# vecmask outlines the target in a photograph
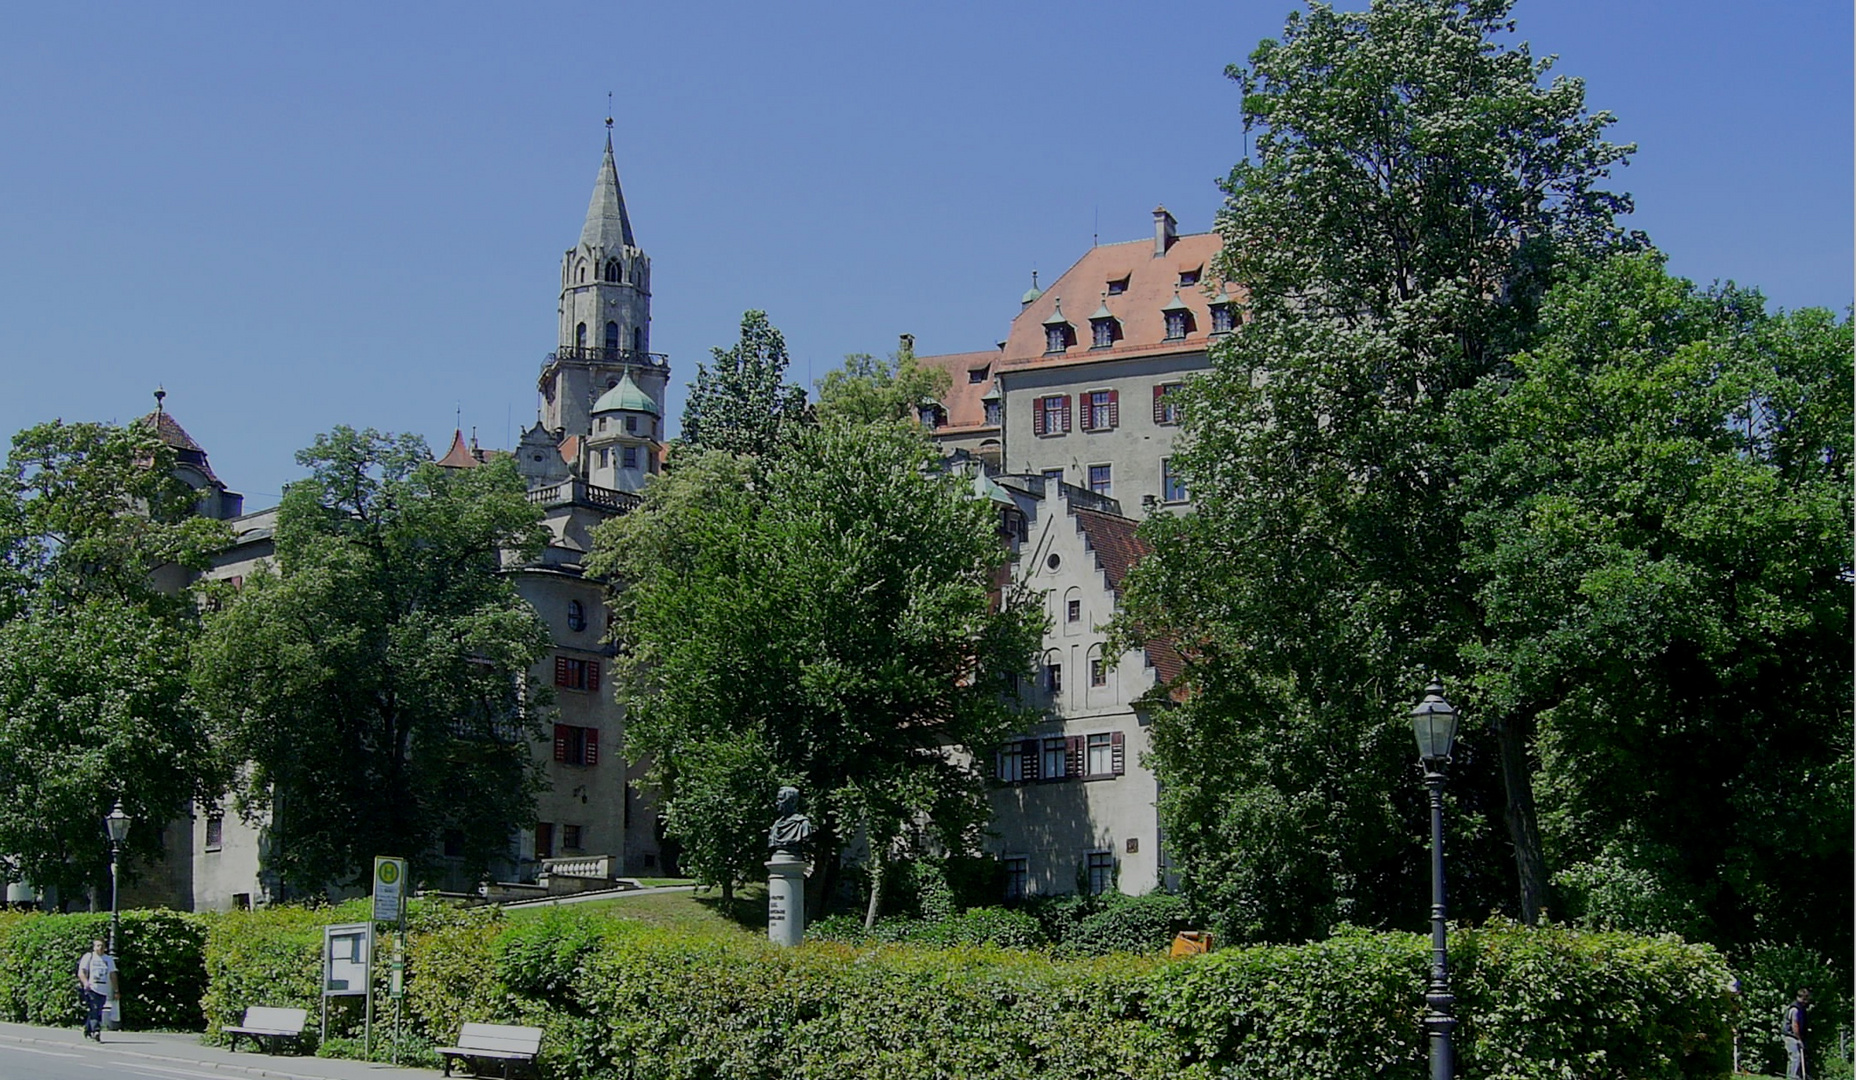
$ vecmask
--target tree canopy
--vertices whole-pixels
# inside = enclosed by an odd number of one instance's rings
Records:
[[[782,333],[770,324],[765,311],[751,310],[743,314],[738,342],[729,349],[713,348],[711,364],[698,364],[697,376],[686,402],[678,439],[688,447],[734,453],[767,454],[787,444],[807,415],[804,389],[783,382],[789,359]]]
[[[998,541],[991,508],[970,497],[970,485],[935,469],[931,448],[910,425],[832,423],[802,432],[786,453],[759,460],[712,452],[685,458],[675,472],[648,487],[641,509],[602,525],[588,569],[615,581],[613,630],[627,709],[627,757],[650,759],[673,827],[696,830],[704,820],[685,809],[700,789],[693,773],[707,761],[736,759],[713,748],[729,744],[759,748],[779,781],[797,783],[818,826],[815,889],[829,889],[841,843],[861,827],[871,833],[875,850],[921,814],[951,851],[971,848],[984,817],[984,778],[970,755],[985,755],[1012,725],[1017,704],[1005,693],[1009,674],[1027,670],[1041,630],[1041,610],[1032,604],[997,603],[994,581],[1008,553]],[[761,845],[773,810],[765,804],[754,837]]]
[[[125,848],[128,867],[161,854],[161,829],[196,798],[210,797],[218,782],[202,722],[186,695],[185,673],[195,611],[194,599],[181,589],[162,590],[163,576],[200,568],[229,535],[223,523],[192,517],[195,492],[174,475],[174,454],[147,424],[113,425],[51,422],[17,434],[0,480],[0,794],[9,809],[0,816],[0,850],[13,860],[0,876],[30,882],[66,905],[90,888],[107,888],[109,846],[102,822],[118,799],[136,822]]]
[[[918,365],[911,346],[905,341],[904,346],[885,360],[863,353],[846,355],[842,366],[827,373],[818,383],[817,415],[821,422],[840,420],[852,423],[871,423],[915,419],[915,410],[926,402],[937,402],[946,395],[952,377],[945,371]]]
[[[409,856],[418,875],[429,876],[447,841],[468,874],[480,875],[507,853],[512,832],[533,822],[533,796],[542,782],[531,744],[539,737],[544,690],[526,675],[550,647],[546,626],[498,567],[539,553],[546,531],[507,458],[462,471],[438,468],[420,439],[340,427],[297,455],[312,475],[290,486],[277,513],[275,565],[249,575],[222,610],[207,616],[192,679],[222,752],[240,768],[239,809],[268,828],[267,871],[299,895],[354,881],[380,853]]]

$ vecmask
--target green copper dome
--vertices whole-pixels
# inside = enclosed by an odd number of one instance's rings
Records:
[[[628,374],[624,374],[616,385],[609,389],[597,400],[592,409],[592,415],[615,411],[632,411],[648,413],[655,416],[661,416],[660,410],[652,398],[634,383]]]

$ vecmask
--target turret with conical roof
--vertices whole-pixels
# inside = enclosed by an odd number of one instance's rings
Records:
[[[598,398],[592,409],[593,431],[587,442],[589,480],[595,485],[628,492],[637,492],[643,489],[646,477],[656,472],[662,455],[662,408],[627,375]]]
[[[636,243],[619,180],[609,119],[607,141],[577,245],[565,252],[562,265],[558,345],[545,366],[538,386],[543,396],[544,426],[570,436],[590,434],[591,408],[595,398],[627,375],[661,407],[669,377],[667,358],[649,352],[650,294],[650,260]]]

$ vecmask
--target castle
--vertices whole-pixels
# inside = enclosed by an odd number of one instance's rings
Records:
[[[919,358],[952,378],[944,400],[921,403],[920,418],[950,459],[968,463],[975,496],[994,503],[1019,577],[1045,597],[1049,625],[1034,685],[1022,688],[1041,717],[994,754],[994,853],[1003,861],[1007,897],[1076,890],[1146,892],[1168,879],[1156,809],[1157,783],[1142,761],[1149,717],[1180,668],[1177,654],[1163,641],[1115,658],[1103,650],[1123,575],[1142,553],[1127,506],[1145,513],[1178,511],[1189,497],[1169,466],[1183,378],[1206,366],[1208,344],[1234,326],[1233,294],[1210,276],[1219,241],[1214,234],[1180,235],[1171,213],[1155,210],[1153,239],[1094,247],[1047,289],[1024,293],[1006,339],[990,350]],[[539,369],[540,416],[510,451],[486,451],[457,431],[438,465],[465,470],[509,452],[552,536],[540,559],[512,570],[518,589],[548,624],[554,649],[530,674],[556,688],[553,740],[540,745],[550,786],[538,797],[538,824],[515,839],[495,895],[505,900],[666,871],[674,858],[635,767],[618,757],[625,708],[612,696],[602,585],[582,569],[596,524],[637,505],[638,493],[663,464],[669,359],[650,351],[651,262],[634,237],[609,135],[578,241],[561,259],[557,344]],[[136,891],[143,897],[201,910],[263,905],[278,895],[261,857],[265,836],[219,806],[202,806],[167,828],[168,861]],[[158,407],[152,419],[181,456],[183,475],[202,493],[201,512],[230,521],[237,538],[208,574],[236,585],[273,551],[274,508],[247,514],[176,420]]]

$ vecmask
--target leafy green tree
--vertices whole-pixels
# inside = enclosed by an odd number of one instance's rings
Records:
[[[1549,294],[1536,346],[1516,358],[1512,374],[1458,396],[1451,411],[1478,444],[1460,460],[1465,579],[1474,582],[1483,625],[1465,651],[1478,701],[1496,713],[1534,715],[1543,836],[1569,913],[1610,928],[1683,933],[1737,949],[1762,941],[1798,944],[1847,959],[1853,919],[1850,873],[1852,610],[1852,330],[1821,309],[1768,315],[1758,294],[1727,287],[1704,293],[1665,273],[1658,255],[1619,256],[1582,272]]]
[[[289,486],[278,512],[275,566],[251,575],[223,610],[209,615],[195,659],[194,684],[227,760],[240,763],[239,807],[249,818],[267,822],[269,869],[289,888],[307,895],[356,880],[379,854],[405,854],[424,875],[447,837],[461,850],[466,873],[481,874],[508,851],[510,835],[533,821],[533,797],[542,781],[531,744],[539,737],[544,688],[526,676],[550,648],[546,627],[498,567],[538,555],[546,532],[506,458],[469,471],[439,469],[421,439],[340,427],[297,455],[312,475]]]
[[[941,400],[949,389],[951,378],[947,371],[919,366],[911,347],[906,343],[885,361],[867,354],[847,354],[842,367],[829,372],[817,383],[819,421],[838,420],[860,423],[915,419],[915,410],[925,402]]]
[[[1154,729],[1170,849],[1194,894],[1240,938],[1315,937],[1337,922],[1416,922],[1423,893],[1414,843],[1425,834],[1404,714],[1433,670],[1451,675],[1475,619],[1459,575],[1446,406],[1452,394],[1495,372],[1531,332],[1540,297],[1559,260],[1623,241],[1614,218],[1631,204],[1600,186],[1630,149],[1603,141],[1609,114],[1586,112],[1579,80],[1547,77],[1548,63],[1507,42],[1508,0],[1378,0],[1361,13],[1312,4],[1232,71],[1256,148],[1226,179],[1218,272],[1245,287],[1241,327],[1213,350],[1212,370],[1187,392],[1185,438],[1174,459],[1195,496],[1196,515],[1157,517],[1143,527],[1154,552],[1129,578],[1129,641],[1164,632],[1190,652],[1193,700]],[[1505,822],[1515,866],[1505,872],[1476,838],[1452,874],[1461,910],[1484,910],[1518,888],[1523,916],[1537,918],[1547,886],[1526,768],[1529,717],[1484,714],[1495,737],[1469,740],[1464,756],[1510,768],[1462,768],[1452,791],[1462,815],[1452,836],[1482,838],[1486,812]],[[1496,771],[1507,790],[1479,791],[1476,778]]]
[[[686,403],[679,436],[681,443],[694,448],[755,455],[773,453],[791,441],[798,426],[808,419],[804,389],[783,383],[789,360],[783,335],[769,323],[765,311],[751,310],[743,314],[738,342],[731,349],[712,348],[712,364],[698,364],[697,377]]]
[[[670,759],[677,767],[674,785],[678,797],[666,807],[665,830],[683,843],[679,863],[702,884],[720,887],[724,904],[732,904],[736,884],[756,877],[768,855],[766,832],[777,793],[774,764],[752,731],[733,737],[728,736],[687,743]]]
[[[831,424],[802,432],[790,449],[771,460],[702,453],[647,489],[641,509],[601,525],[588,569],[615,581],[613,635],[621,650],[617,669],[628,704],[627,757],[650,760],[673,822],[692,781],[696,746],[748,738],[764,748],[780,781],[798,783],[816,825],[814,899],[831,894],[843,842],[858,828],[875,828],[871,847],[885,852],[906,809],[926,812],[947,851],[968,851],[984,818],[984,779],[976,764],[1014,723],[1017,705],[1004,693],[1010,673],[1027,671],[1041,631],[1041,610],[1028,603],[996,603],[993,582],[1008,553],[996,542],[991,509],[969,497],[968,486],[934,468],[932,450],[907,424]],[[754,836],[763,837],[772,807],[764,806]]]
[[[195,611],[194,601],[178,586],[230,537],[223,523],[192,517],[195,493],[174,475],[174,455],[149,426],[52,422],[18,433],[0,479],[0,791],[8,810],[0,816],[0,849],[11,861],[4,874],[52,891],[65,906],[89,888],[107,897],[109,848],[101,822],[118,799],[140,824],[128,837],[124,872],[132,876],[135,861],[159,856],[161,827],[183,813],[189,800],[212,796],[218,782],[202,723],[186,697],[185,673]]]

